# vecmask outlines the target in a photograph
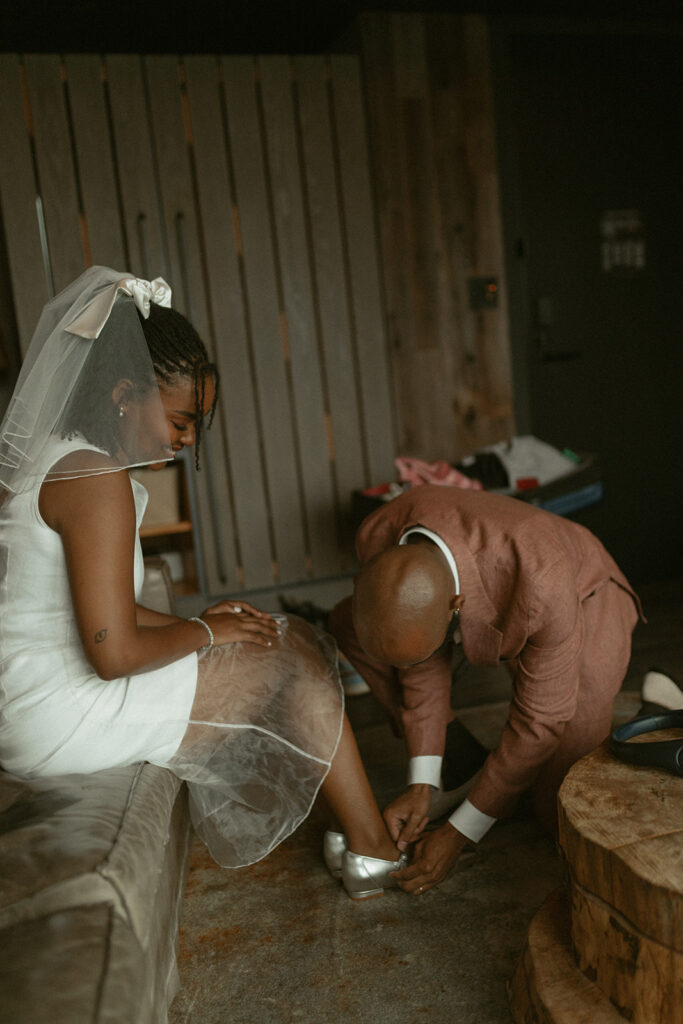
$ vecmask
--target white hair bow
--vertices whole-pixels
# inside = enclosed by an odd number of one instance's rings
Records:
[[[119,290],[132,296],[137,308],[145,319],[149,317],[151,303],[171,307],[172,290],[163,278],[159,277],[151,281],[130,277],[121,280],[103,289],[69,325],[66,329],[71,333],[87,339],[98,338],[109,317]]]

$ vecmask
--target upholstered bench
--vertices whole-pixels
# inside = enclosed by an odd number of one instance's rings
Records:
[[[179,910],[184,884],[189,832],[185,790],[169,771],[146,764],[94,773],[26,781],[0,772],[0,1020],[2,1024],[165,1023],[167,1006],[177,990],[176,943]]]
[[[190,829],[185,788],[170,771],[146,763],[89,774],[25,780],[0,771],[0,1024],[166,1024],[168,1006],[177,989],[176,950],[179,912],[184,887]],[[163,605],[164,581],[151,571],[149,582],[158,592],[148,604]]]

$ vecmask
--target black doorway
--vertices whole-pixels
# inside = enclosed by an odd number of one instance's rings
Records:
[[[683,566],[683,461],[681,457],[683,378],[683,310],[681,301],[683,208],[680,97],[683,92],[683,36],[680,31],[589,30],[564,32],[537,29],[500,31],[497,41],[498,112],[504,187],[504,206],[519,432],[530,431],[555,445],[598,453],[603,467],[605,499],[576,516],[597,534],[634,582],[679,575]]]

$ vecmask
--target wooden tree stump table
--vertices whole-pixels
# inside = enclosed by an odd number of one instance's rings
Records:
[[[541,908],[531,923],[527,944],[509,987],[511,1011],[516,1024],[614,1024],[627,1020],[634,1024],[681,1024],[683,1020],[683,780],[658,769],[626,765],[610,755],[605,745],[581,760],[571,770],[559,793],[560,847],[568,866],[569,888],[556,891]],[[657,733],[657,740],[679,738],[681,730]],[[636,738],[640,742],[653,739],[651,735]]]

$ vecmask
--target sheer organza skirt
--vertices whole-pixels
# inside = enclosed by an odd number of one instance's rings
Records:
[[[282,627],[282,637],[270,649],[251,644],[234,644],[211,648],[199,655],[197,689],[187,729],[179,749],[166,765],[188,783],[191,814],[194,828],[217,862],[227,867],[240,867],[258,861],[295,830],[307,816],[332,762],[341,734],[344,698],[338,672],[335,640],[297,617],[275,616]]]

